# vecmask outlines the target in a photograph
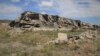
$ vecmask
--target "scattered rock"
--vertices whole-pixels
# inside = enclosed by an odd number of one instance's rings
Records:
[[[73,36],[68,36],[68,43],[77,43],[80,39],[81,38],[77,35],[71,35]]]
[[[48,42],[45,44],[50,44],[51,43],[56,44],[60,44],[69,43],[69,44],[73,43],[77,43],[82,40],[85,41],[90,41],[88,40],[92,41],[90,40],[95,40],[97,36],[97,31],[88,30],[88,31],[82,33],[78,35],[73,35],[69,36],[68,37],[66,33],[58,33],[58,38],[57,38],[54,40]]]
[[[78,36],[82,39],[95,39],[97,36],[97,31],[88,30],[88,31],[82,33]]]

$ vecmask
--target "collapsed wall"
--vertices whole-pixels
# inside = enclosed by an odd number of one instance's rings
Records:
[[[16,20],[11,22],[9,25],[12,27],[26,28],[32,28],[30,27],[35,28],[39,28],[43,27],[52,28],[98,28],[98,26],[97,25],[93,25],[81,22],[80,20],[72,20],[67,18],[56,16],[58,15],[50,15],[37,13],[28,11],[26,11],[22,13],[21,16],[17,22]]]

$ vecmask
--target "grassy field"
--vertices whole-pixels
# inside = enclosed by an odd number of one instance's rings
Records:
[[[51,40],[55,40],[53,39],[57,38],[57,36],[58,32],[63,32],[69,35],[74,34],[72,35],[76,35],[81,33],[84,32],[80,30],[78,31],[72,31],[74,32],[69,31],[31,31],[33,32],[29,31],[26,31],[17,35],[16,36],[13,32],[13,35],[10,35],[9,31],[5,28],[0,28],[0,56],[100,56],[100,41],[99,41],[100,39],[95,40],[95,41],[90,43],[88,42],[81,42],[77,44],[71,43],[73,44],[68,44],[54,45],[52,44],[43,46],[43,48],[41,49],[42,46],[38,46],[39,44],[42,45],[47,42]]]

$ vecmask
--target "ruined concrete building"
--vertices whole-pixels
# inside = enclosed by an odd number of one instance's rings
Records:
[[[34,27],[39,28],[43,27],[52,28],[83,28],[81,27],[86,28],[93,28],[93,26],[92,24],[92,26],[82,22],[79,20],[72,20],[67,18],[56,16],[58,15],[50,15],[37,13],[28,11],[25,11],[25,12],[21,14],[21,16],[17,22],[16,20],[11,22],[10,25],[11,27],[15,27],[26,28],[36,28]],[[94,27],[98,27],[96,26],[94,26]]]

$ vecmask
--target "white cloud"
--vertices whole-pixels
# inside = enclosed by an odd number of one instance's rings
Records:
[[[35,3],[40,1],[38,0],[25,0],[24,5],[25,6],[31,5],[30,4],[31,2],[35,2]]]
[[[31,2],[33,1],[29,0],[25,0],[24,5],[24,6],[28,6],[30,3]]]
[[[0,14],[14,14],[22,12],[22,8],[12,5],[0,5]]]
[[[28,6],[29,4],[29,2],[25,2],[24,5],[24,6]]]
[[[44,11],[42,11],[41,14],[48,14]]]
[[[53,5],[53,0],[49,0],[51,1],[42,1],[40,4],[41,7],[52,7]]]
[[[96,17],[100,16],[100,5],[99,7],[100,3],[95,2],[97,1],[91,0],[80,0],[82,1],[78,0],[77,1],[75,0],[58,0],[58,5],[60,6],[56,9],[59,9],[60,13],[61,11],[61,16],[70,17]],[[81,4],[75,3],[75,1],[78,2],[78,1],[81,2],[88,2],[89,3],[89,7],[87,8],[85,8],[81,6],[79,5]]]
[[[10,0],[13,2],[20,2],[20,0]]]

